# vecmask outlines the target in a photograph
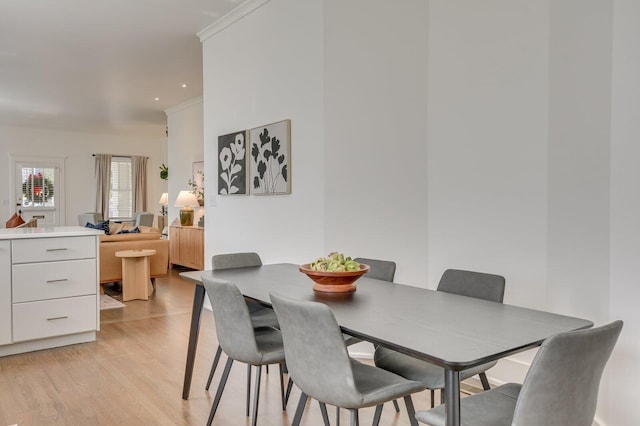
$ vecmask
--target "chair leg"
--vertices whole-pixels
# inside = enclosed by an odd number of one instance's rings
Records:
[[[340,426],[340,407],[336,407],[336,426]]]
[[[398,413],[400,412],[400,408],[398,403],[397,400],[393,400],[393,404],[396,412]]]
[[[291,378],[289,376],[287,387],[285,394],[285,406],[288,402],[288,398],[289,399],[293,384],[293,382]]]
[[[251,365],[247,363],[247,377],[246,398],[246,415],[248,418],[250,411],[250,398],[251,378]]]
[[[440,403],[443,404],[445,403],[445,395],[444,388],[442,389],[440,389]]]
[[[218,346],[211,369],[205,389],[209,390],[214,374],[222,352],[221,346],[219,344]]]
[[[228,358],[218,387],[210,413],[209,417],[207,421],[207,426],[211,426],[216,411],[218,407],[224,388],[226,384],[233,361],[233,358]]]
[[[260,389],[261,375],[262,367],[263,366],[259,365],[255,367],[257,368],[256,374],[254,394],[253,411],[252,422],[252,426],[256,426],[257,424],[258,406]]]
[[[380,419],[382,412],[383,408],[383,404],[381,404],[377,406],[376,407],[372,424],[374,426],[378,426],[380,421]]]
[[[266,374],[269,374],[269,365],[268,364],[264,367],[266,367]]]
[[[415,416],[415,411],[412,400],[411,395],[404,396],[404,400],[411,426],[418,426],[418,424],[417,420]]]
[[[284,412],[286,409],[285,391],[284,384],[284,368],[283,363],[279,363],[279,370],[280,386],[281,394],[282,408]]]
[[[484,391],[492,389],[490,387],[490,385],[488,379],[484,371],[483,373],[479,373],[479,375]]]
[[[434,408],[435,406],[435,391],[434,389],[430,389],[431,403],[431,408]]]
[[[152,286],[153,290],[156,290],[156,278],[150,278],[150,279]]]
[[[308,397],[306,394],[302,393],[301,394],[292,423],[292,426],[299,426],[304,410]]]
[[[325,403],[318,401],[323,419],[324,425],[326,426],[330,426],[327,410],[326,405]]]
[[[359,426],[359,417],[358,410],[356,409],[351,409],[351,423],[350,421],[351,426]]]

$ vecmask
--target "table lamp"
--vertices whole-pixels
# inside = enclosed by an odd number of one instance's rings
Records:
[[[161,215],[158,219],[158,228],[162,231],[165,225],[166,221],[167,210],[168,202],[168,193],[164,192],[166,193],[162,193],[159,203],[161,206]]]
[[[175,203],[175,207],[183,207],[180,211],[180,221],[182,226],[193,226],[194,211],[192,206],[199,206],[196,196],[191,192],[187,190],[182,190],[184,191],[180,191]]]

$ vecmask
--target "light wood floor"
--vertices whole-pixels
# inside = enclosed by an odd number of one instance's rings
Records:
[[[191,284],[179,278],[180,269],[173,269],[168,278],[157,280],[157,290],[148,301],[126,301],[126,308],[101,311],[101,328],[96,342],[0,358],[0,425],[205,425],[223,364],[219,366],[210,391],[204,390],[210,366],[217,344],[211,312],[204,310],[190,399],[186,402],[181,398],[193,289]],[[235,363],[214,421],[215,425],[245,425],[250,423],[245,413],[246,366]],[[286,412],[281,410],[277,369],[274,365],[268,375],[264,374],[260,400],[258,425],[290,425],[300,392],[294,387]],[[401,402],[402,411],[398,415],[388,403],[383,412],[382,425],[409,425],[407,415]],[[308,405],[303,420],[303,425],[322,425],[318,404],[312,400]],[[429,394],[425,392],[413,397],[416,410],[429,408]],[[360,410],[361,425],[371,424],[373,409]],[[348,413],[343,409],[341,424],[348,425]],[[328,407],[333,424],[334,408]]]

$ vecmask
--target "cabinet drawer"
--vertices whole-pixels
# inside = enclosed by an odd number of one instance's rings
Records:
[[[12,241],[12,263],[16,264],[34,262],[43,262],[64,260],[96,258],[96,241],[94,236],[83,236],[81,237],[61,237],[49,238],[27,239],[16,240]]]
[[[15,342],[64,335],[94,330],[96,329],[97,302],[96,295],[23,303],[13,304],[13,338]]]
[[[96,294],[97,290],[96,271],[96,259],[85,259],[70,261],[24,264],[20,264],[12,266],[12,275],[13,303],[26,302],[84,295]]]

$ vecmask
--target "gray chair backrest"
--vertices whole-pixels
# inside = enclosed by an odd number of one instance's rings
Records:
[[[370,278],[386,281],[393,282],[395,274],[396,268],[396,263],[392,261],[378,260],[376,259],[362,258],[359,257],[354,259],[357,263],[363,263],[370,266],[370,271],[365,275]]]
[[[83,227],[88,223],[90,223],[94,225],[98,223],[99,222],[103,221],[103,217],[101,213],[82,213],[78,215],[78,225]]]
[[[233,359],[242,362],[253,364],[260,362],[261,356],[256,343],[255,336],[248,309],[243,296],[235,285],[224,280],[203,276],[203,283],[210,300],[215,320],[216,331],[219,343],[225,353]]]
[[[279,322],[283,338],[287,368],[295,384],[308,396],[331,405],[342,406],[357,405],[361,403],[360,392],[356,389],[350,360],[341,331],[329,307],[321,303],[305,301],[297,301],[271,293],[271,300]]]
[[[149,226],[149,227],[153,226],[153,221],[155,216],[154,213],[148,212],[137,212],[135,218],[135,226]]]
[[[525,379],[517,400],[514,414],[513,425],[545,425],[550,426],[559,425],[591,426],[595,414],[599,385],[603,370],[615,345],[623,325],[622,321],[615,321],[602,327],[581,331],[558,334],[547,339],[540,348]]]
[[[258,254],[254,252],[247,252],[245,253],[232,253],[213,255],[211,260],[212,270],[218,270],[248,267],[257,266],[261,266],[262,264],[261,260]]]
[[[443,273],[437,289],[439,291],[502,303],[503,302],[505,287],[505,279],[503,276],[491,274],[469,271],[452,269],[448,269]]]

